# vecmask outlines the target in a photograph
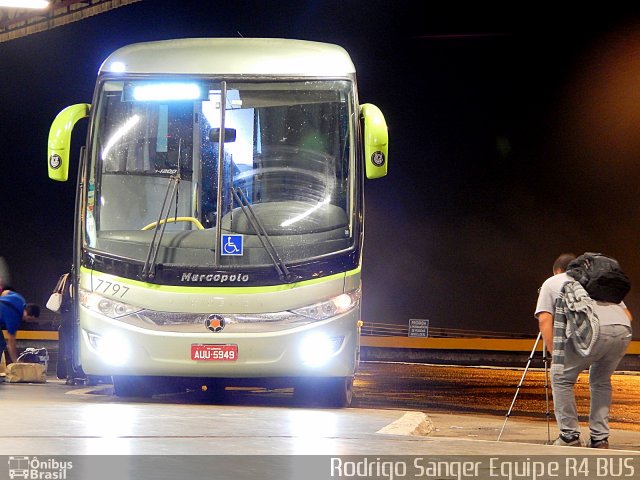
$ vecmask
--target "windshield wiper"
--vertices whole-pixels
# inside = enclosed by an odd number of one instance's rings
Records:
[[[171,200],[167,203],[167,199],[172,198],[179,184],[180,180],[179,175],[174,175],[169,177],[169,182],[158,220],[154,229],[154,233],[142,271],[141,276],[142,280],[152,280],[155,276],[156,262],[162,239],[170,214]]]
[[[172,201],[175,193],[176,203],[176,213],[174,218],[177,218],[178,200],[178,188],[181,177],[180,165],[181,147],[182,139],[178,140],[178,156],[176,174],[169,177],[169,181],[159,216],[154,229],[154,233],[141,274],[141,280],[151,280],[155,279],[157,258],[162,240],[169,218]]]
[[[269,256],[281,280],[291,281],[293,277],[286,265],[279,255],[267,233],[264,226],[256,214],[244,193],[240,188],[231,187],[231,191],[236,201],[257,235],[259,240]]]

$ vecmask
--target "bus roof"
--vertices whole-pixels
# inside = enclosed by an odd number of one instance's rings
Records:
[[[123,47],[114,52],[105,60],[100,68],[100,73],[115,72],[142,74],[146,73],[169,74],[256,75],[270,75],[322,77],[347,77],[355,74],[355,68],[347,52],[340,46],[324,43],[299,40],[264,38],[192,38],[138,43]]]

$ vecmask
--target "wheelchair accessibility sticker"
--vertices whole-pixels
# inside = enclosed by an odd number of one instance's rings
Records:
[[[230,255],[243,256],[243,235],[233,234],[224,234],[221,236],[222,246],[221,255]]]

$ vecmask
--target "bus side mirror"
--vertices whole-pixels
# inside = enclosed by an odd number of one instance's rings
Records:
[[[367,178],[372,179],[383,177],[387,174],[388,150],[388,134],[387,125],[383,115],[379,108],[372,104],[363,104],[361,107],[361,117],[363,121],[364,150],[365,168]]]
[[[232,128],[224,128],[224,143],[236,142],[236,129]],[[211,128],[209,132],[209,138],[211,142],[218,143],[220,138],[221,128]]]
[[[59,181],[66,181],[68,178],[71,134],[76,123],[80,120],[89,116],[90,104],[77,104],[68,107],[61,111],[56,117],[53,122],[49,133],[48,144],[48,170],[49,178]]]

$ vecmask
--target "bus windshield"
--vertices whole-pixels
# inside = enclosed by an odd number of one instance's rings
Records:
[[[102,80],[91,132],[92,138],[84,210],[84,244],[88,249],[121,258],[144,262],[152,249],[157,250],[155,260],[158,264],[213,266],[274,266],[274,255],[281,263],[302,262],[354,247],[354,207],[357,185],[352,174],[354,167],[353,129],[355,125],[352,83],[346,80],[254,81],[210,81],[199,78],[186,80],[164,79]]]

